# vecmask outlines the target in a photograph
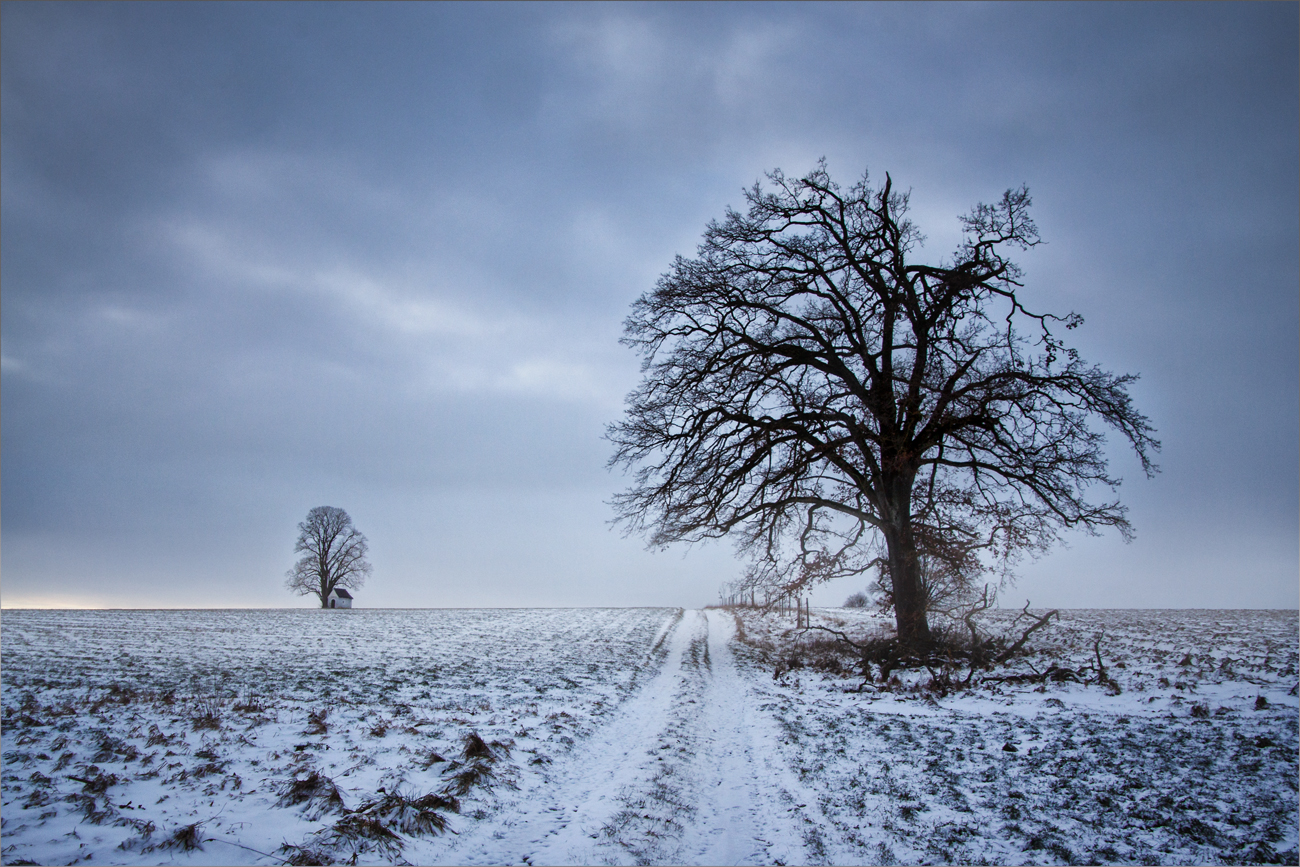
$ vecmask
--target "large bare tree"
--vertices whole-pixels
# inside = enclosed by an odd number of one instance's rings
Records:
[[[355,528],[349,515],[343,510],[335,507],[321,506],[312,509],[304,522],[298,524],[299,534],[294,551],[304,555],[287,574],[286,587],[300,595],[317,595],[322,608],[327,607],[327,600],[331,592],[337,588],[355,589],[360,588],[373,569],[367,559],[368,543],[364,535]]]
[[[1010,190],[994,205],[979,204],[962,220],[964,239],[950,260],[939,265],[914,264],[910,258],[923,239],[907,217],[908,196],[896,191],[889,177],[877,188],[865,176],[848,191],[833,183],[823,164],[797,181],[777,171],[745,193],[749,210],[709,223],[695,259],[677,258],[655,287],[635,302],[622,341],[643,355],[643,381],[628,397],[626,415],[607,434],[617,448],[610,465],[635,468],[634,484],[613,501],[621,522],[657,547],[733,534],[752,561],[750,581],[791,594],[816,581],[877,566],[892,597],[900,643],[920,648],[932,641],[927,615],[939,588],[1054,543],[1064,528],[1131,530],[1107,464],[1099,421],[1126,439],[1149,477],[1158,445],[1150,421],[1135,409],[1127,389],[1134,375],[1116,375],[1085,363],[1055,332],[1080,326],[1082,318],[1035,312],[1022,301],[1022,273],[1006,252],[1039,244],[1027,189]],[[1102,502],[1087,499],[1101,488]]]

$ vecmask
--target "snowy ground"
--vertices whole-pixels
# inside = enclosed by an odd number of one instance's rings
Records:
[[[863,683],[859,676],[825,677],[795,666],[816,654],[781,641],[771,618],[746,618],[747,632],[758,648],[742,655],[783,662],[780,688],[770,690],[768,708],[786,735],[791,763],[803,783],[821,794],[826,838],[850,847],[853,860],[881,863],[1297,863],[1297,613],[1261,611],[1066,611],[1061,623],[1035,635],[1029,656],[1010,667],[1010,672],[1043,672],[1052,664],[1077,670],[1094,663],[1098,648],[1116,687],[1069,683],[1015,685],[987,683],[940,697],[922,687],[930,674],[914,675],[902,687],[845,692]],[[879,625],[865,612],[815,611],[814,621],[863,636]],[[1014,612],[992,612],[993,628],[1010,631]]]
[[[792,618],[749,611],[650,609],[407,611],[5,611],[0,622],[2,778],[0,857],[6,863],[202,864],[306,862],[425,863],[1297,863],[1297,613],[1243,611],[1075,611],[1033,637],[1031,652],[1010,673],[1094,665],[1097,649],[1115,683],[981,683],[978,674],[969,689],[927,691],[928,673],[865,686],[850,656],[838,656],[819,633],[797,633]],[[862,637],[882,626],[869,612],[815,608],[812,621]],[[992,628],[1010,629],[1013,612],[991,612]]]

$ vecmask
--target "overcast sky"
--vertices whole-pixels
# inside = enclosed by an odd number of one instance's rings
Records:
[[[1087,360],[1142,377],[1132,392],[1165,444],[1154,481],[1118,447],[1113,460],[1138,538],[1084,537],[1026,568],[1004,603],[1086,607],[1297,607],[1299,603],[1300,135],[1296,4],[723,5],[4,3],[1,9],[2,456],[3,606],[303,606],[283,588],[298,524],[315,505],[344,507],[370,540],[374,573],[359,606],[704,605],[742,571],[727,543],[654,553],[609,526],[609,498],[627,482],[604,468],[611,449],[602,434],[639,378],[637,357],[617,342],[630,304],[767,170],[803,175],[822,157],[846,186],[867,171],[912,191],[913,216],[929,239],[922,258],[938,260],[955,247],[960,213],[1027,183],[1045,245],[1020,257],[1034,306],[1086,318],[1071,338]],[[835,605],[867,579],[822,587],[814,602]]]

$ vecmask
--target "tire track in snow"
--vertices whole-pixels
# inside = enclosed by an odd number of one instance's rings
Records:
[[[737,666],[730,647],[735,635],[735,618],[728,612],[714,609],[706,612],[709,623],[709,655],[713,663],[708,688],[702,701],[701,740],[695,759],[699,816],[683,837],[679,861],[694,864],[797,864],[842,863],[848,854],[830,850],[822,832],[829,827],[819,807],[816,793],[804,787],[785,760],[779,746],[781,738],[774,720],[763,710],[744,673]]]
[[[442,863],[479,864],[586,864],[609,860],[609,856],[598,852],[602,829],[620,805],[620,793],[645,783],[653,771],[645,766],[643,744],[653,740],[663,728],[683,675],[682,664],[697,624],[698,612],[688,612],[674,623],[671,631],[663,640],[669,645],[659,672],[626,702],[609,723],[578,744],[547,771],[531,776],[515,798],[503,797],[502,809],[490,821],[464,830],[459,838],[437,858]]]
[[[820,830],[827,827],[814,794],[805,788],[782,758],[779,733],[736,664],[729,645],[735,634],[734,617],[723,610],[687,611],[666,639],[669,648],[659,672],[604,726],[544,773],[536,774],[490,819],[464,831],[438,859],[468,864],[511,863],[550,864],[643,863],[723,864],[827,863],[846,853],[828,852]]]

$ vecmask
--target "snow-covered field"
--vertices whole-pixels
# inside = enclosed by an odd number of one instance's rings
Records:
[[[1098,650],[1114,683],[972,681],[970,688],[927,690],[928,672],[865,685],[852,659],[827,646],[826,633],[798,633],[790,616],[710,609],[505,609],[497,610],[215,611],[5,611],[0,617],[0,701],[3,705],[0,855],[4,863],[198,864],[311,862],[402,863],[1297,863],[1297,613],[1257,611],[1071,611],[1031,639],[1031,654],[996,675],[1095,666]],[[814,608],[812,621],[862,638],[882,626],[870,612]],[[993,629],[1010,629],[1014,612],[990,612]]]

